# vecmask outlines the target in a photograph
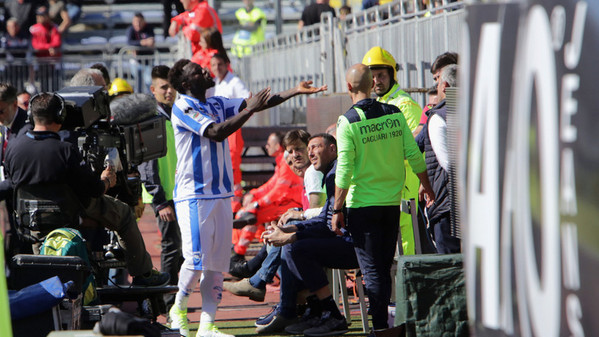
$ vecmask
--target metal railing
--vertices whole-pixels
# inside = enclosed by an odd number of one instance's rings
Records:
[[[346,91],[344,78],[346,69],[353,64],[361,62],[363,56],[371,47],[379,45],[391,52],[399,64],[398,81],[402,88],[412,88],[412,95],[421,105],[425,105],[425,88],[432,86],[433,80],[429,70],[432,62],[438,55],[446,51],[459,51],[461,30],[465,14],[462,1],[448,4],[434,8],[434,13],[424,10],[417,10],[418,2],[396,1],[347,16],[344,20],[335,19],[328,13],[323,13],[321,23],[307,27],[292,34],[283,34],[254,46],[253,53],[240,60],[237,69],[237,73],[253,91],[269,86],[275,91],[287,89],[295,85],[301,80],[313,80],[315,85],[328,84],[330,93]],[[305,97],[299,97],[283,104],[280,109],[296,111],[305,108]],[[284,117],[275,112],[271,119],[271,124],[279,124]]]
[[[179,57],[190,57],[188,42],[183,41],[173,46],[170,52],[159,52],[158,49],[129,46],[122,47],[115,51],[106,45],[99,49],[95,46],[83,46],[78,48],[80,55],[75,54],[74,48],[69,48],[70,53],[59,57],[51,57],[37,58],[32,56],[30,51],[24,57],[19,50],[19,57],[13,57],[15,50],[0,50],[0,82],[6,82],[18,88],[26,88],[33,86],[40,91],[57,91],[68,85],[70,78],[78,71],[99,62],[103,62],[109,71],[111,78],[120,77],[126,79],[133,87],[135,92],[148,93],[151,80],[151,70],[153,66],[163,64],[171,66]]]
[[[334,19],[329,13],[323,14],[321,23],[310,26],[291,34],[282,34],[254,46],[252,54],[236,61],[234,67],[237,75],[254,91],[270,86],[274,92],[291,88],[302,80],[311,80],[317,86],[328,84],[330,93],[346,91],[344,80],[345,71],[352,64],[361,62],[363,56],[371,47],[379,45],[391,52],[399,64],[398,81],[402,88],[413,88],[413,97],[424,106],[425,100],[424,89],[434,84],[429,71],[431,63],[436,56],[446,51],[459,51],[461,30],[465,13],[462,1],[433,8],[434,13],[419,9],[419,2],[400,0],[349,15],[343,20]],[[100,61],[105,63],[113,78],[118,76],[127,79],[137,92],[148,92],[148,73],[152,66],[159,64],[171,65],[181,57],[190,58],[189,42],[180,36],[178,44],[173,46],[171,52],[148,55],[135,55],[131,52],[138,49],[134,47],[122,47],[117,54],[105,52],[100,55],[65,55],[60,59],[0,59],[0,80],[9,82],[19,87],[28,82],[33,82],[40,90],[59,90],[68,79],[79,69]],[[285,124],[297,122],[305,112],[306,96],[299,96],[270,111],[269,117],[262,120],[267,124]]]

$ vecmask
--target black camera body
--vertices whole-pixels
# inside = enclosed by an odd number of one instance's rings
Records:
[[[143,162],[158,158],[166,155],[165,118],[156,114],[155,105],[144,105],[141,109],[154,109],[137,115],[130,115],[125,118],[111,114],[110,104],[108,95],[103,86],[86,86],[82,87],[67,87],[56,93],[64,98],[67,115],[62,128],[69,134],[68,138],[72,141],[76,140],[82,155],[95,173],[99,173],[105,169],[105,159],[109,153],[116,151],[122,167],[122,171],[117,171],[117,186],[111,194],[132,206],[136,205],[141,194],[141,184],[136,166]]]

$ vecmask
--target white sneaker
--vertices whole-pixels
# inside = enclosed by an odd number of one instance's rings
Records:
[[[196,337],[236,337],[233,335],[227,334],[219,331],[217,327],[212,323],[201,323],[196,335]]]
[[[187,314],[187,310],[183,310],[179,309],[176,305],[173,305],[169,311],[169,317],[171,322],[170,329],[179,329],[179,333],[185,337],[189,337],[189,332]]]

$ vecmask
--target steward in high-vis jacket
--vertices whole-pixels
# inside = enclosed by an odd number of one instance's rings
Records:
[[[231,51],[235,56],[240,57],[251,54],[251,46],[252,46],[265,40],[265,34],[264,30],[266,26],[267,20],[266,15],[260,8],[254,7],[253,0],[244,0],[245,7],[240,8],[234,13],[239,23],[239,27],[234,36],[232,41],[233,45]]]
[[[370,49],[364,56],[362,63],[370,68],[373,75],[374,85],[374,90],[377,96],[377,101],[396,106],[404,116],[410,132],[414,134],[415,130],[418,128],[422,110],[418,103],[413,100],[411,96],[400,88],[397,82],[397,64],[391,53],[378,46]],[[402,200],[407,201],[414,199],[414,207],[417,207],[418,199],[418,193],[420,181],[410,168],[410,165],[406,160],[405,165],[405,171],[402,172],[405,179],[404,187],[402,191]],[[400,229],[401,227],[403,255],[411,255],[415,253],[415,246],[412,219],[406,212],[401,218]]]
[[[346,75],[347,87],[354,106],[343,115],[339,117],[337,125],[338,159],[335,183],[336,189],[332,223],[333,230],[340,234],[345,222],[342,211],[344,202],[347,202],[347,227],[352,236],[360,267],[363,273],[370,304],[370,311],[375,329],[387,329],[388,309],[391,292],[391,281],[390,270],[395,253],[400,217],[401,191],[405,180],[404,173],[405,169],[404,160],[408,160],[413,170],[421,180],[428,205],[434,203],[434,195],[426,173],[426,166],[405,119],[397,107],[379,102],[370,98],[373,85],[371,70],[363,64],[356,64],[349,69]]]

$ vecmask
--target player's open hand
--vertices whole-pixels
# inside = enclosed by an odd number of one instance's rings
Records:
[[[299,83],[299,84],[296,88],[298,94],[311,94],[326,91],[328,88],[327,84],[320,87],[315,87],[311,86],[313,83],[313,81],[303,81]]]

